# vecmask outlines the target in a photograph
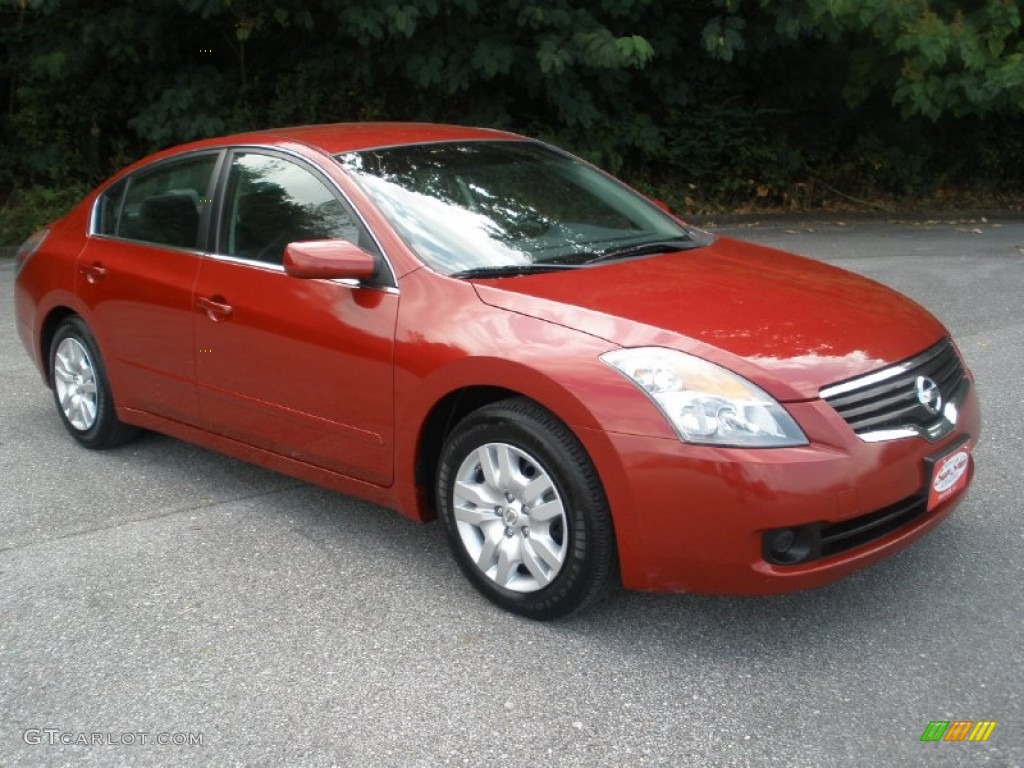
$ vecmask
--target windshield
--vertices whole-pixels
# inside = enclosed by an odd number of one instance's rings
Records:
[[[582,263],[622,255],[639,255],[645,244],[665,244],[660,250],[677,250],[706,243],[706,236],[685,228],[645,198],[582,161],[532,141],[477,141],[393,147],[342,154],[337,159],[365,190],[413,250],[431,267],[444,274],[467,273],[482,269]]]

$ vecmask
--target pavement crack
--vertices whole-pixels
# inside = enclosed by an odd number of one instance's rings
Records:
[[[151,515],[131,518],[47,538],[39,538],[28,542],[18,543],[0,548],[0,554],[11,552],[45,544],[66,540],[89,535],[99,532],[113,530],[138,523],[162,519],[189,512],[211,509],[221,505],[246,500],[272,496],[303,487],[309,487],[304,483],[294,483],[283,487],[267,491],[243,495],[208,503],[202,503],[182,508],[177,508]]]

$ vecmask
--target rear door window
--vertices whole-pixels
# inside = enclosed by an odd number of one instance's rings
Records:
[[[200,224],[205,207],[208,203],[211,177],[217,158],[217,154],[204,154],[162,163],[155,168],[140,171],[129,178],[119,215],[111,214],[116,217],[116,228],[113,233],[119,237],[161,245],[187,249],[197,249]],[[99,221],[100,230],[110,226],[104,206],[101,201]]]

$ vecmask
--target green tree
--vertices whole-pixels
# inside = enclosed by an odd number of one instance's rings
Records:
[[[160,147],[203,136],[275,125],[352,120],[431,120],[502,127],[538,136],[568,147],[687,207],[709,200],[725,205],[758,200],[785,202],[817,178],[867,192],[920,193],[941,184],[989,184],[1020,189],[1024,167],[1024,47],[1019,0],[745,0],[105,0],[0,0],[0,199],[37,187],[33,200],[63,200],[45,190],[94,183],[128,161]]]
[[[983,115],[1006,112],[1024,113],[1024,40],[1019,3],[1014,0],[981,0],[967,4],[953,0],[758,0],[757,4],[740,0],[718,0],[722,11],[705,26],[704,39],[709,53],[727,61],[746,46],[745,31],[752,26],[756,50],[760,52],[807,37],[826,39],[846,46],[849,52],[846,95],[851,106],[861,104],[877,91],[887,94],[905,117],[923,115],[935,121],[944,116]],[[749,16],[758,22],[748,26]]]

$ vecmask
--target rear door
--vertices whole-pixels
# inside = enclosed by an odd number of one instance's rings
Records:
[[[189,423],[198,421],[198,401],[195,384],[192,294],[198,273],[215,174],[222,152],[193,153],[144,168],[111,187],[99,199],[87,245],[79,257],[76,290],[89,307],[87,320],[99,343],[119,406],[134,408]]]
[[[196,366],[203,423],[210,430],[289,457],[383,486],[392,482],[393,408],[393,349],[398,297],[392,278],[373,240],[330,180],[310,164],[297,157],[256,149],[233,151],[227,160],[216,246],[202,264],[195,289]],[[375,253],[379,261],[378,278],[359,284],[346,281],[293,278],[282,267],[284,246],[289,242],[341,237]]]

